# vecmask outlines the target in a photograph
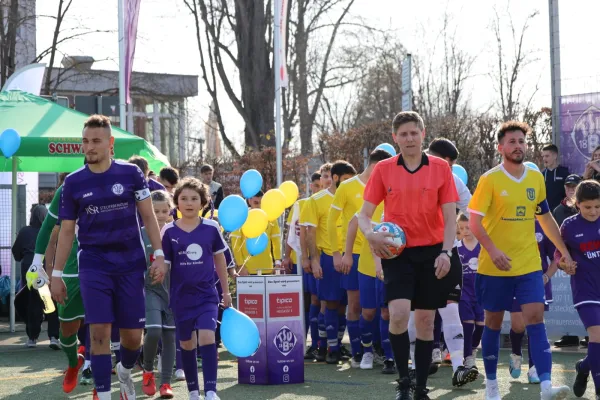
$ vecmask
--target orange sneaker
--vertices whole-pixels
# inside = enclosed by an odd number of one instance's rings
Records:
[[[85,355],[85,346],[82,345],[78,347],[78,354]]]
[[[142,389],[144,393],[148,396],[153,396],[156,392],[156,386],[155,377],[153,372],[148,372],[144,371],[143,374],[143,382]]]
[[[171,386],[168,384],[164,384],[160,386],[160,398],[165,399],[171,399],[174,397]]]
[[[76,367],[69,367],[66,372],[64,377],[63,384],[63,390],[65,393],[69,393],[73,391],[73,389],[77,386],[78,380],[78,373],[80,369],[83,365],[85,361],[83,355],[78,355],[78,363]]]
[[[94,389],[93,392],[93,400],[99,400],[99,399],[96,389]]]

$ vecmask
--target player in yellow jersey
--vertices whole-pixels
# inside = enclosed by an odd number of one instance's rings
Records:
[[[527,147],[526,137],[530,130],[527,124],[513,121],[503,123],[498,132],[498,151],[503,155],[503,163],[480,176],[477,188],[469,204],[470,218],[469,227],[481,246],[476,282],[476,292],[478,300],[485,310],[485,325],[481,343],[486,375],[486,400],[497,400],[501,398],[496,377],[500,331],[505,310],[511,310],[514,297],[520,305],[531,345],[531,354],[541,382],[541,400],[564,399],[571,390],[566,386],[552,388],[551,379],[552,357],[544,323],[544,281],[542,275],[541,261],[535,234],[535,219],[537,218],[544,232],[562,254],[566,256],[569,264],[572,260],[562,239],[557,225],[548,208],[544,179],[540,172],[523,164]]]
[[[307,228],[308,249],[312,271],[316,279],[321,279],[318,285],[318,292],[319,300],[325,301],[324,322],[326,329],[328,351],[326,357],[326,363],[336,364],[342,359],[340,331],[342,336],[345,329],[345,309],[346,299],[345,292],[341,285],[341,273],[335,270],[333,263],[333,249],[330,243],[328,232],[327,220],[333,199],[338,185],[345,180],[355,175],[356,171],[352,165],[345,161],[336,161],[331,168],[332,184],[327,188],[312,196],[304,207],[301,218]],[[341,229],[336,227],[339,231],[338,233],[341,237]],[[318,354],[322,354],[321,347]],[[342,238],[338,237],[339,244]]]
[[[232,250],[236,265],[240,276],[255,275],[260,271],[264,274],[271,274],[273,266],[278,267],[281,265],[281,239],[280,228],[276,220],[268,224],[266,231],[269,240],[266,249],[259,255],[250,257],[243,268],[242,267],[249,255],[246,248],[245,242],[246,238],[240,230],[232,232],[231,237]],[[258,194],[248,200],[251,209],[255,209],[260,208],[260,204],[263,194],[262,190]]]
[[[363,246],[364,237],[361,232],[355,232],[352,241],[348,240],[348,225],[352,219],[362,206],[364,189],[373,169],[378,162],[391,157],[389,153],[383,150],[374,150],[369,157],[369,163],[367,167],[362,173],[344,181],[336,190],[329,214],[328,221],[328,230],[331,246],[333,250],[333,260],[336,271],[342,272],[342,286],[346,291],[348,300],[347,325],[351,345],[352,357],[351,366],[355,368],[373,369],[373,334],[372,317],[369,322],[361,318],[361,304],[359,296],[359,276],[358,269],[359,255]],[[343,243],[338,243],[337,232],[333,229],[341,222],[342,226],[342,238],[346,238]],[[344,254],[337,250],[344,245]],[[361,345],[361,335],[363,340]]]

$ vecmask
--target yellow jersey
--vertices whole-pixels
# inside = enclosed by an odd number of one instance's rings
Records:
[[[362,242],[358,266],[358,272],[368,276],[374,277],[376,276],[375,269],[375,264],[374,257],[371,250],[370,245],[366,239]],[[384,203],[382,201],[376,208],[372,216],[371,222],[373,226],[374,226],[382,222],[383,212],[383,207]],[[358,212],[356,215],[358,216]]]
[[[295,229],[298,236],[300,236],[300,219],[298,219],[294,227],[290,226],[292,222],[293,212],[293,206],[289,211],[286,223],[288,225],[288,229]],[[290,258],[293,264],[294,264],[298,265],[298,263],[296,251],[292,249],[290,254]],[[304,198],[297,201],[301,213],[304,205],[305,203],[308,199]]]
[[[503,165],[499,165],[481,176],[474,194],[469,204],[468,211],[472,214],[477,214],[483,216],[482,225],[496,247],[507,255],[511,260],[511,271],[502,271],[497,268],[491,259],[487,251],[482,247],[479,257],[478,273],[493,276],[519,276],[541,270],[541,261],[535,234],[535,216],[549,212],[549,207],[546,201],[546,191],[544,178],[539,171],[526,166],[523,176],[519,180],[511,175],[504,169]]]
[[[236,265],[241,266],[248,257],[250,257],[246,263],[245,266],[249,274],[253,275],[257,274],[258,270],[268,269],[272,269],[274,265],[274,260],[281,260],[281,237],[280,228],[277,221],[269,222],[265,232],[269,238],[267,248],[261,254],[251,257],[246,248],[246,238],[240,229],[231,233],[231,248]],[[271,274],[272,270],[261,271],[264,274]]]
[[[304,226],[316,228],[316,244],[318,249],[326,254],[331,256],[332,252],[328,232],[327,220],[334,196],[328,189],[324,189],[310,197],[302,210],[300,218],[300,224]],[[338,242],[341,242],[341,226],[336,227],[338,234]]]
[[[341,183],[337,189],[329,212],[328,225],[329,238],[332,249],[339,248],[342,253],[345,252],[346,244],[345,239],[347,235],[348,225],[350,221],[361,208],[363,204],[363,196],[365,188],[365,184],[360,179],[358,175],[355,176]],[[352,254],[359,254],[362,248],[364,237],[360,229],[357,233],[353,246]],[[341,215],[341,221],[343,242],[339,243],[335,232],[332,228],[340,223],[340,213]]]

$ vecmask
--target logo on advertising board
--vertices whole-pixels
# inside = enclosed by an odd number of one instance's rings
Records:
[[[238,303],[239,310],[251,318],[260,319],[264,318],[263,307],[263,298],[264,298],[262,294],[239,294],[239,305]]]
[[[288,356],[294,348],[298,342],[296,337],[292,331],[288,327],[284,325],[278,332],[274,338],[273,342],[278,351],[284,356]]]
[[[295,292],[296,293],[269,293],[269,318],[284,317],[300,317],[300,302],[299,293]]]

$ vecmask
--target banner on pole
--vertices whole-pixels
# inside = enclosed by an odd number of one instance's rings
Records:
[[[125,0],[124,20],[125,46],[125,95],[127,104],[131,103],[130,91],[132,68],[135,52],[137,33],[138,22],[140,9],[141,0]]]
[[[288,88],[289,80],[287,68],[286,48],[287,28],[287,16],[288,0],[275,0],[275,29],[279,29],[279,36],[278,49],[277,49],[279,57],[279,65],[275,67],[279,69],[278,78],[278,82],[276,82],[277,88],[282,88],[280,87]]]
[[[402,64],[402,111],[412,111],[412,58],[411,54],[407,54],[406,58]]]

